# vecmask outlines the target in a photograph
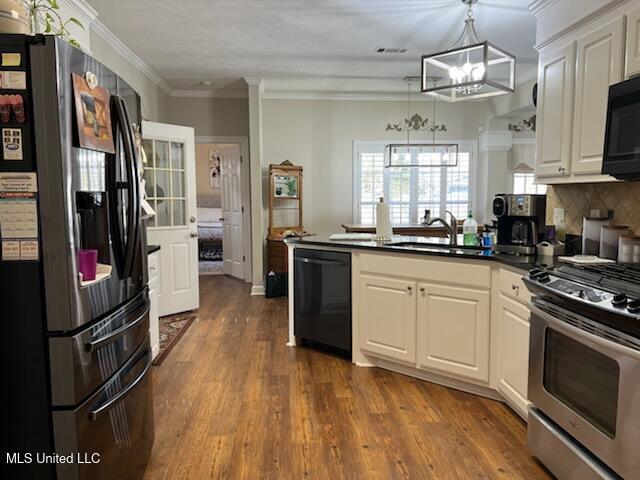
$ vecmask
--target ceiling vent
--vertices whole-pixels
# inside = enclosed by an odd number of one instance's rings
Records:
[[[407,48],[392,48],[378,47],[380,48],[376,48],[374,52],[376,53],[393,54],[403,54],[407,52]]]

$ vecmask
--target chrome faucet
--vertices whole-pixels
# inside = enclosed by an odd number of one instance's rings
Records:
[[[457,246],[458,223],[456,218],[451,211],[447,210],[445,212],[445,217],[448,212],[451,218],[450,223],[447,222],[445,218],[437,217],[435,218],[430,218],[430,213],[427,209],[425,212],[425,217],[423,223],[424,224],[429,226],[435,223],[440,222],[444,227],[449,237],[450,241],[450,245]]]

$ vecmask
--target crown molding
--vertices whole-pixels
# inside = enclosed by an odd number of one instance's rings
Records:
[[[90,27],[94,23],[98,16],[98,12],[89,4],[84,0],[62,0],[61,3],[66,4],[71,8],[75,10],[80,18],[79,19],[85,26]]]
[[[244,99],[248,98],[248,92],[236,90],[232,91],[211,90],[179,89],[173,89],[170,93],[170,97],[181,98],[199,98]]]
[[[623,4],[628,2],[630,0],[610,0],[609,3],[591,12],[591,13],[569,25],[560,31],[538,42],[533,47],[538,51],[557,40],[577,30],[583,26],[605,15]],[[534,13],[538,16],[549,7],[559,2],[561,0],[540,0],[531,5],[533,6],[536,3],[541,3],[546,4],[543,8]]]
[[[533,14],[537,16],[549,7],[556,3],[557,3],[561,0],[535,0],[529,5],[529,9]]]
[[[164,91],[166,94],[171,95],[172,89],[156,72],[131,50],[110,30],[98,19],[96,18],[91,26],[91,30],[99,36],[108,44],[120,55],[140,71],[151,81]],[[82,0],[73,0],[74,4]]]
[[[326,92],[320,91],[272,90],[266,90],[262,98],[266,99],[301,100],[332,100],[355,101],[407,101],[407,93],[379,92],[348,92],[330,91]],[[432,98],[425,95],[412,95],[411,102],[432,101]]]

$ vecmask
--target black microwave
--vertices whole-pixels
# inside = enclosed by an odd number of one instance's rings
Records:
[[[610,86],[609,91],[605,137],[602,168],[602,173],[607,174],[619,179],[628,180],[640,180],[640,77],[635,77],[628,80]]]

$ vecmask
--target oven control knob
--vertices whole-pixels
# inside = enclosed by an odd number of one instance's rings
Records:
[[[541,272],[541,273],[537,275],[537,280],[542,283],[546,283],[550,281],[550,277],[548,272]]]
[[[532,279],[536,279],[543,271],[540,269],[531,269],[529,273],[529,277]]]
[[[628,297],[624,293],[620,293],[613,296],[611,300],[612,305],[617,308],[623,308],[627,305],[628,301]]]
[[[640,313],[640,299],[636,299],[629,302],[628,305],[627,310],[628,308],[629,313],[636,314]]]

